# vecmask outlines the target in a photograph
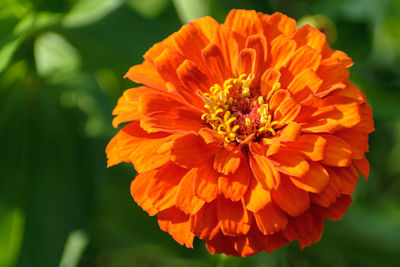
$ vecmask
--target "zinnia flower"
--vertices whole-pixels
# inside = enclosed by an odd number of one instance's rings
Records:
[[[270,252],[297,239],[302,248],[320,240],[323,231],[324,219],[340,220],[352,201],[351,197],[360,173],[367,179],[370,166],[364,154],[368,151],[368,134],[374,130],[371,110],[363,93],[348,80],[349,74],[347,69],[354,63],[344,52],[332,50],[326,42],[325,35],[308,25],[296,29],[296,21],[280,13],[270,15],[244,10],[232,10],[222,25],[209,16],[193,21],[147,51],[142,64],[131,67],[125,77],[145,86],[125,90],[114,111],[113,126],[128,122],[110,142],[106,149],[109,166],[123,162],[131,162],[138,173],[131,185],[131,193],[136,203],[152,216],[157,215],[160,228],[168,233],[179,243],[191,248],[194,237],[203,238],[210,253],[223,253],[238,256],[250,256],[262,250]]]

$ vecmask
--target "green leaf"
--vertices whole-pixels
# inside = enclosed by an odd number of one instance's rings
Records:
[[[43,76],[47,76],[52,74],[63,73],[73,71],[79,68],[80,64],[80,57],[77,51],[62,35],[56,33],[48,32],[39,36],[35,41],[34,50],[36,67],[39,75]]]
[[[84,250],[89,242],[89,238],[85,232],[78,230],[70,233],[68,237],[67,241],[65,245],[63,254],[60,262],[59,267],[73,267],[77,266]]]
[[[0,205],[0,262],[0,266],[6,267],[14,265],[19,251],[23,235],[24,229],[24,223],[25,221],[24,216],[20,209],[16,208],[12,208],[5,206]]]
[[[21,43],[23,39],[22,37],[17,37],[19,38],[16,38],[12,41],[7,43],[0,48],[0,73],[8,66],[16,50],[19,46]]]
[[[185,24],[194,19],[202,17],[210,14],[209,3],[205,0],[173,0],[173,2],[179,17],[183,24]]]
[[[139,0],[127,0],[127,4],[134,10],[141,15],[146,18],[153,18],[157,17],[165,10],[169,3],[169,1],[167,0],[145,0],[147,1]]]
[[[92,24],[100,20],[112,12],[116,9],[121,6],[123,0],[105,0],[101,1],[93,0],[83,0],[81,1],[77,1],[69,13],[67,13],[62,23],[63,27],[70,28],[84,26]]]

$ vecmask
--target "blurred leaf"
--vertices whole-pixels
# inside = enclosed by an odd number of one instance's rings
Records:
[[[179,17],[183,24],[185,24],[192,20],[205,16],[210,15],[210,10],[209,6],[208,1],[204,0],[173,0],[173,2]]]
[[[141,15],[146,18],[154,18],[160,15],[166,8],[170,2],[169,0],[145,0],[147,1],[139,0],[127,0],[128,5],[137,12]]]
[[[69,13],[68,12],[62,22],[62,25],[67,28],[69,28],[88,25],[96,22],[100,20],[112,12],[122,4],[122,0],[105,0],[101,1],[95,0],[80,0],[82,1],[77,1]]]
[[[3,206],[0,202],[0,262],[0,266],[4,267],[13,266],[17,258],[21,243],[23,235],[24,229],[24,216],[21,210],[17,208],[12,208]]]
[[[375,62],[380,65],[391,65],[396,61],[400,59],[400,15],[400,1],[393,1],[387,8],[384,14],[374,26],[373,45],[372,57]]]
[[[35,41],[34,50],[36,67],[39,75],[46,76],[60,72],[64,73],[73,71],[78,69],[80,65],[80,57],[76,49],[71,45],[68,42],[64,37],[56,33],[48,32],[39,36]]]
[[[71,232],[68,237],[67,241],[65,245],[63,254],[60,262],[59,267],[73,267],[77,266],[79,262],[83,252],[87,245],[89,241],[89,238],[86,233],[80,230],[76,230],[76,231]]]
[[[15,38],[14,40],[3,45],[0,49],[0,72],[2,72],[9,64],[11,60],[14,53],[23,40],[22,37],[18,37],[20,38]]]
[[[0,19],[3,19],[4,17],[15,16],[19,18],[21,18],[28,10],[32,8],[32,4],[31,1],[27,0],[7,0],[5,1],[0,1]]]

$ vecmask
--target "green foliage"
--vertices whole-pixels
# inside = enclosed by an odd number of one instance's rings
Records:
[[[334,266],[397,266],[400,247],[400,107],[400,2],[395,0],[341,0],[337,1],[311,0],[294,1],[290,0],[189,0],[102,0],[2,0],[0,4],[0,146],[2,153],[0,164],[0,267],[104,266]],[[354,196],[354,203],[341,222],[326,222],[324,234],[321,241],[301,251],[296,243],[269,254],[261,253],[253,257],[244,259],[208,254],[201,240],[195,240],[194,250],[183,248],[158,228],[155,218],[150,217],[135,204],[129,193],[129,186],[135,170],[127,164],[107,169],[104,148],[116,131],[111,126],[112,110],[123,90],[137,85],[122,78],[130,66],[140,63],[143,53],[152,45],[178,30],[182,23],[203,15],[210,15],[222,21],[231,8],[246,8],[269,13],[279,10],[296,19],[315,14],[324,15],[333,25],[338,36],[332,46],[349,54],[355,61],[351,76],[352,81],[362,88],[373,108],[376,132],[371,135],[369,157],[371,164],[371,173],[368,183],[360,181]]]

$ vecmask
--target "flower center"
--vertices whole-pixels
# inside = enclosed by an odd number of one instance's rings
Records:
[[[252,140],[256,140],[270,137],[276,134],[277,130],[283,126],[279,121],[274,121],[273,114],[270,109],[269,101],[273,95],[280,87],[279,81],[275,84],[273,89],[265,97],[257,95],[253,95],[253,90],[249,89],[254,78],[253,74],[243,74],[236,78],[231,78],[226,80],[222,86],[215,84],[210,88],[210,92],[202,93],[201,96],[205,103],[204,107],[209,111],[204,113],[201,118],[209,124],[215,131],[224,136],[225,145],[234,142],[244,144]]]

